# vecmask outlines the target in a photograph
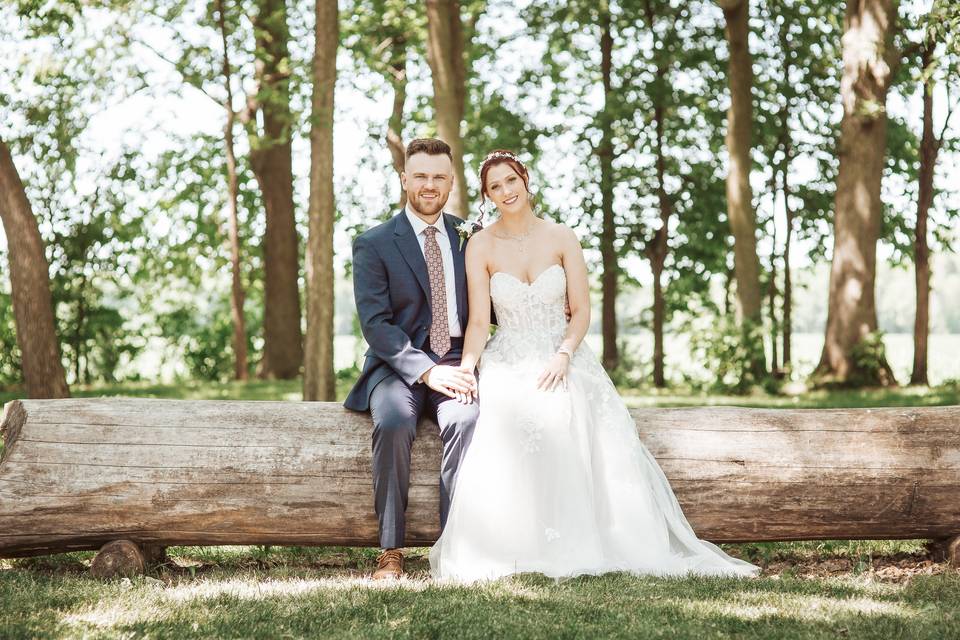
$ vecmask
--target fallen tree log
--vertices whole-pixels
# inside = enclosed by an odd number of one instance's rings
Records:
[[[18,400],[6,404],[2,424],[5,446],[0,463],[0,558],[99,548],[115,540],[130,540],[143,546],[242,544],[376,546],[377,536],[370,472],[370,417],[330,403],[203,401],[135,399]],[[942,541],[955,557],[960,523],[960,407],[815,410],[766,410],[731,408],[633,409],[640,436],[665,471],[691,524],[701,537],[717,542],[828,539],[929,538]],[[421,422],[413,452],[407,544],[432,544],[438,533],[438,477],[440,446],[435,424]]]

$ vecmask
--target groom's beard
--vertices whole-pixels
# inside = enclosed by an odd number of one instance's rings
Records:
[[[408,194],[410,206],[417,212],[425,216],[432,216],[442,211],[450,195],[443,196],[438,192],[433,192],[425,190],[414,194]],[[431,199],[423,199],[422,194],[433,194],[438,197]]]

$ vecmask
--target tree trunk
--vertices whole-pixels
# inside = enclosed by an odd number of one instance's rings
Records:
[[[744,329],[744,340],[753,340],[751,328],[761,322],[762,299],[759,275],[759,262],[756,247],[756,220],[750,183],[751,160],[752,96],[752,61],[748,46],[749,28],[749,0],[720,0],[724,12],[729,53],[728,73],[731,103],[729,108],[726,141],[729,157],[729,168],[726,185],[728,215],[734,240],[734,266],[737,284],[738,317]],[[762,375],[766,368],[762,344],[748,350],[754,357],[748,366],[755,375]]]
[[[445,211],[465,219],[468,214],[467,188],[464,167],[461,123],[464,117],[466,90],[465,45],[459,0],[426,0],[428,31],[427,51],[434,89],[434,105],[438,136],[451,146],[455,176],[454,184]]]
[[[783,54],[782,64],[783,68],[785,103],[780,112],[780,124],[779,145],[783,154],[779,169],[780,179],[779,185],[783,196],[786,226],[783,253],[783,262],[782,341],[782,369],[788,379],[792,370],[791,357],[792,327],[792,284],[790,255],[792,246],[794,213],[791,208],[789,179],[791,168],[793,143],[791,137],[790,122],[791,108],[794,104],[796,91],[789,81],[793,74],[794,65],[791,53],[793,42],[788,21],[784,20],[778,30],[780,48]],[[779,3],[772,8],[776,12],[783,6]]]
[[[653,317],[654,348],[653,365],[654,385],[659,388],[666,387],[664,367],[664,341],[665,303],[662,278],[668,249],[668,227],[673,208],[672,203],[665,187],[665,160],[663,148],[663,130],[664,108],[661,104],[654,108],[657,162],[657,192],[660,211],[660,228],[656,230],[648,251],[653,277],[654,298]],[[666,74],[666,67],[658,66],[658,76],[662,79]]]
[[[791,354],[792,332],[792,296],[791,255],[794,215],[790,205],[789,168],[790,164],[789,157],[791,146],[788,142],[784,149],[785,154],[784,167],[781,177],[781,185],[784,201],[786,220],[786,227],[784,251],[784,278],[783,305],[783,369],[788,375],[792,368]]]
[[[603,271],[601,276],[602,314],[601,322],[602,338],[602,362],[608,373],[616,370],[620,363],[616,309],[616,300],[618,292],[618,276],[619,268],[615,244],[616,224],[613,208],[614,187],[613,164],[613,116],[612,61],[613,41],[610,9],[607,0],[600,0],[600,21],[601,35],[600,40],[601,68],[604,102],[599,118],[601,139],[597,152],[600,164],[600,182],[602,223],[600,241],[600,248]]]
[[[823,352],[813,379],[822,384],[851,386],[896,384],[883,353],[857,355],[857,345],[877,331],[877,316],[875,303],[876,246],[881,226],[881,181],[884,165],[887,123],[885,109],[887,93],[891,79],[891,64],[895,56],[892,38],[896,14],[891,0],[848,0],[843,37],[843,72],[840,89],[843,108],[838,154],[839,164],[835,202],[834,247],[830,278],[828,314]]]
[[[70,396],[61,359],[49,282],[49,268],[38,226],[6,142],[0,139],[0,215],[6,236],[16,335],[22,358],[22,370],[29,398],[62,398]]]
[[[777,279],[778,272],[776,263],[777,235],[776,225],[774,224],[771,239],[772,247],[770,259],[770,269],[767,292],[768,312],[770,324],[771,357],[770,362],[770,372],[776,372],[780,370],[778,359],[778,344],[780,328],[776,313]],[[771,219],[775,219],[775,206],[778,181],[778,171],[774,168],[769,185],[772,204]]]
[[[235,379],[243,381],[248,380],[247,345],[244,311],[245,292],[242,284],[238,212],[238,177],[233,135],[235,116],[233,105],[232,75],[223,0],[217,0],[216,7],[223,48],[223,63],[222,70],[226,93],[225,108],[227,117],[224,132],[228,179],[229,243],[232,281],[231,294],[231,313],[233,328],[233,345],[235,360]]]
[[[654,102],[654,121],[658,203],[660,215],[660,226],[655,232],[645,251],[650,262],[653,279],[653,291],[654,295],[653,312],[654,353],[653,358],[653,379],[655,387],[662,388],[666,387],[664,364],[665,357],[664,346],[665,303],[663,287],[663,272],[668,251],[669,221],[673,211],[673,204],[665,187],[666,159],[664,149],[664,140],[665,96],[668,90],[669,61],[660,54],[657,58],[655,84],[651,92]],[[656,14],[651,0],[647,0],[644,6],[648,27],[655,38],[659,37],[656,27]]]
[[[390,82],[394,92],[392,112],[388,124],[386,141],[392,157],[394,169],[397,173],[397,182],[399,186],[399,175],[404,170],[405,156],[405,147],[402,135],[407,80],[406,63],[407,58],[405,37],[398,34],[393,39],[392,45],[393,51],[392,60],[389,67],[391,76]],[[397,205],[398,209],[403,209],[406,205],[407,198],[405,189],[400,188],[399,200]]]
[[[310,401],[335,399],[335,378],[333,354],[334,279],[333,256],[333,236],[335,216],[333,151],[334,107],[334,92],[336,81],[336,60],[339,41],[338,8],[336,0],[316,0],[315,51],[313,61],[313,77],[309,219],[309,232],[307,253],[307,327],[303,398]]]
[[[264,286],[264,349],[258,375],[263,378],[291,379],[299,374],[303,356],[299,286],[299,241],[295,223],[291,147],[291,132],[293,120],[290,110],[289,66],[287,14],[285,0],[257,0],[258,11],[253,18],[257,53],[256,72],[258,87],[256,106],[262,112],[263,132],[251,134],[251,164],[262,194],[266,215],[264,246],[265,281]],[[256,115],[247,119],[248,129],[256,129]]]
[[[344,409],[339,403],[253,402],[102,398],[54,401],[11,401],[1,422],[6,442],[0,468],[0,558],[98,548],[112,540],[129,539],[139,545],[287,544],[373,546],[377,541],[377,522],[370,485],[370,416]],[[638,435],[660,464],[696,534],[711,541],[739,541],[865,538],[950,538],[960,533],[960,407],[807,410],[704,407],[630,410]],[[427,545],[437,539],[441,444],[436,425],[425,418],[419,425],[412,450],[407,545]]]
[[[940,145],[933,128],[933,99],[934,81],[931,75],[926,75],[923,82],[923,123],[920,153],[920,164],[918,182],[918,197],[915,236],[915,259],[916,305],[914,333],[914,357],[910,385],[928,385],[927,365],[929,321],[930,268],[927,235],[928,213],[933,201],[934,191],[934,174]],[[935,44],[928,41],[922,53],[922,69],[925,73],[931,65]]]
[[[663,263],[651,260],[651,268],[653,272],[653,290],[654,294],[653,315],[654,350],[653,359],[653,380],[655,388],[666,388],[664,360],[665,359],[664,346],[665,302],[662,281]]]

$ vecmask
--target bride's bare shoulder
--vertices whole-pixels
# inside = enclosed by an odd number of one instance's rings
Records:
[[[574,230],[564,223],[544,218],[544,227],[553,238],[559,242],[565,243],[576,242],[579,246],[579,239]]]
[[[495,224],[495,223],[476,230],[470,237],[466,247],[468,253],[476,254],[479,253],[484,254],[490,250],[492,243],[492,234],[490,230]]]

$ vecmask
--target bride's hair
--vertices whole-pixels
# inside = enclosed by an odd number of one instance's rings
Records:
[[[480,182],[480,193],[481,201],[479,209],[480,213],[479,222],[482,222],[485,215],[486,194],[487,186],[487,175],[490,168],[500,164],[507,164],[520,176],[523,181],[526,191],[530,194],[529,184],[529,174],[525,166],[515,154],[508,150],[499,149],[492,151],[486,155],[480,166],[479,172]],[[532,200],[533,194],[531,194],[531,204],[533,204]]]

